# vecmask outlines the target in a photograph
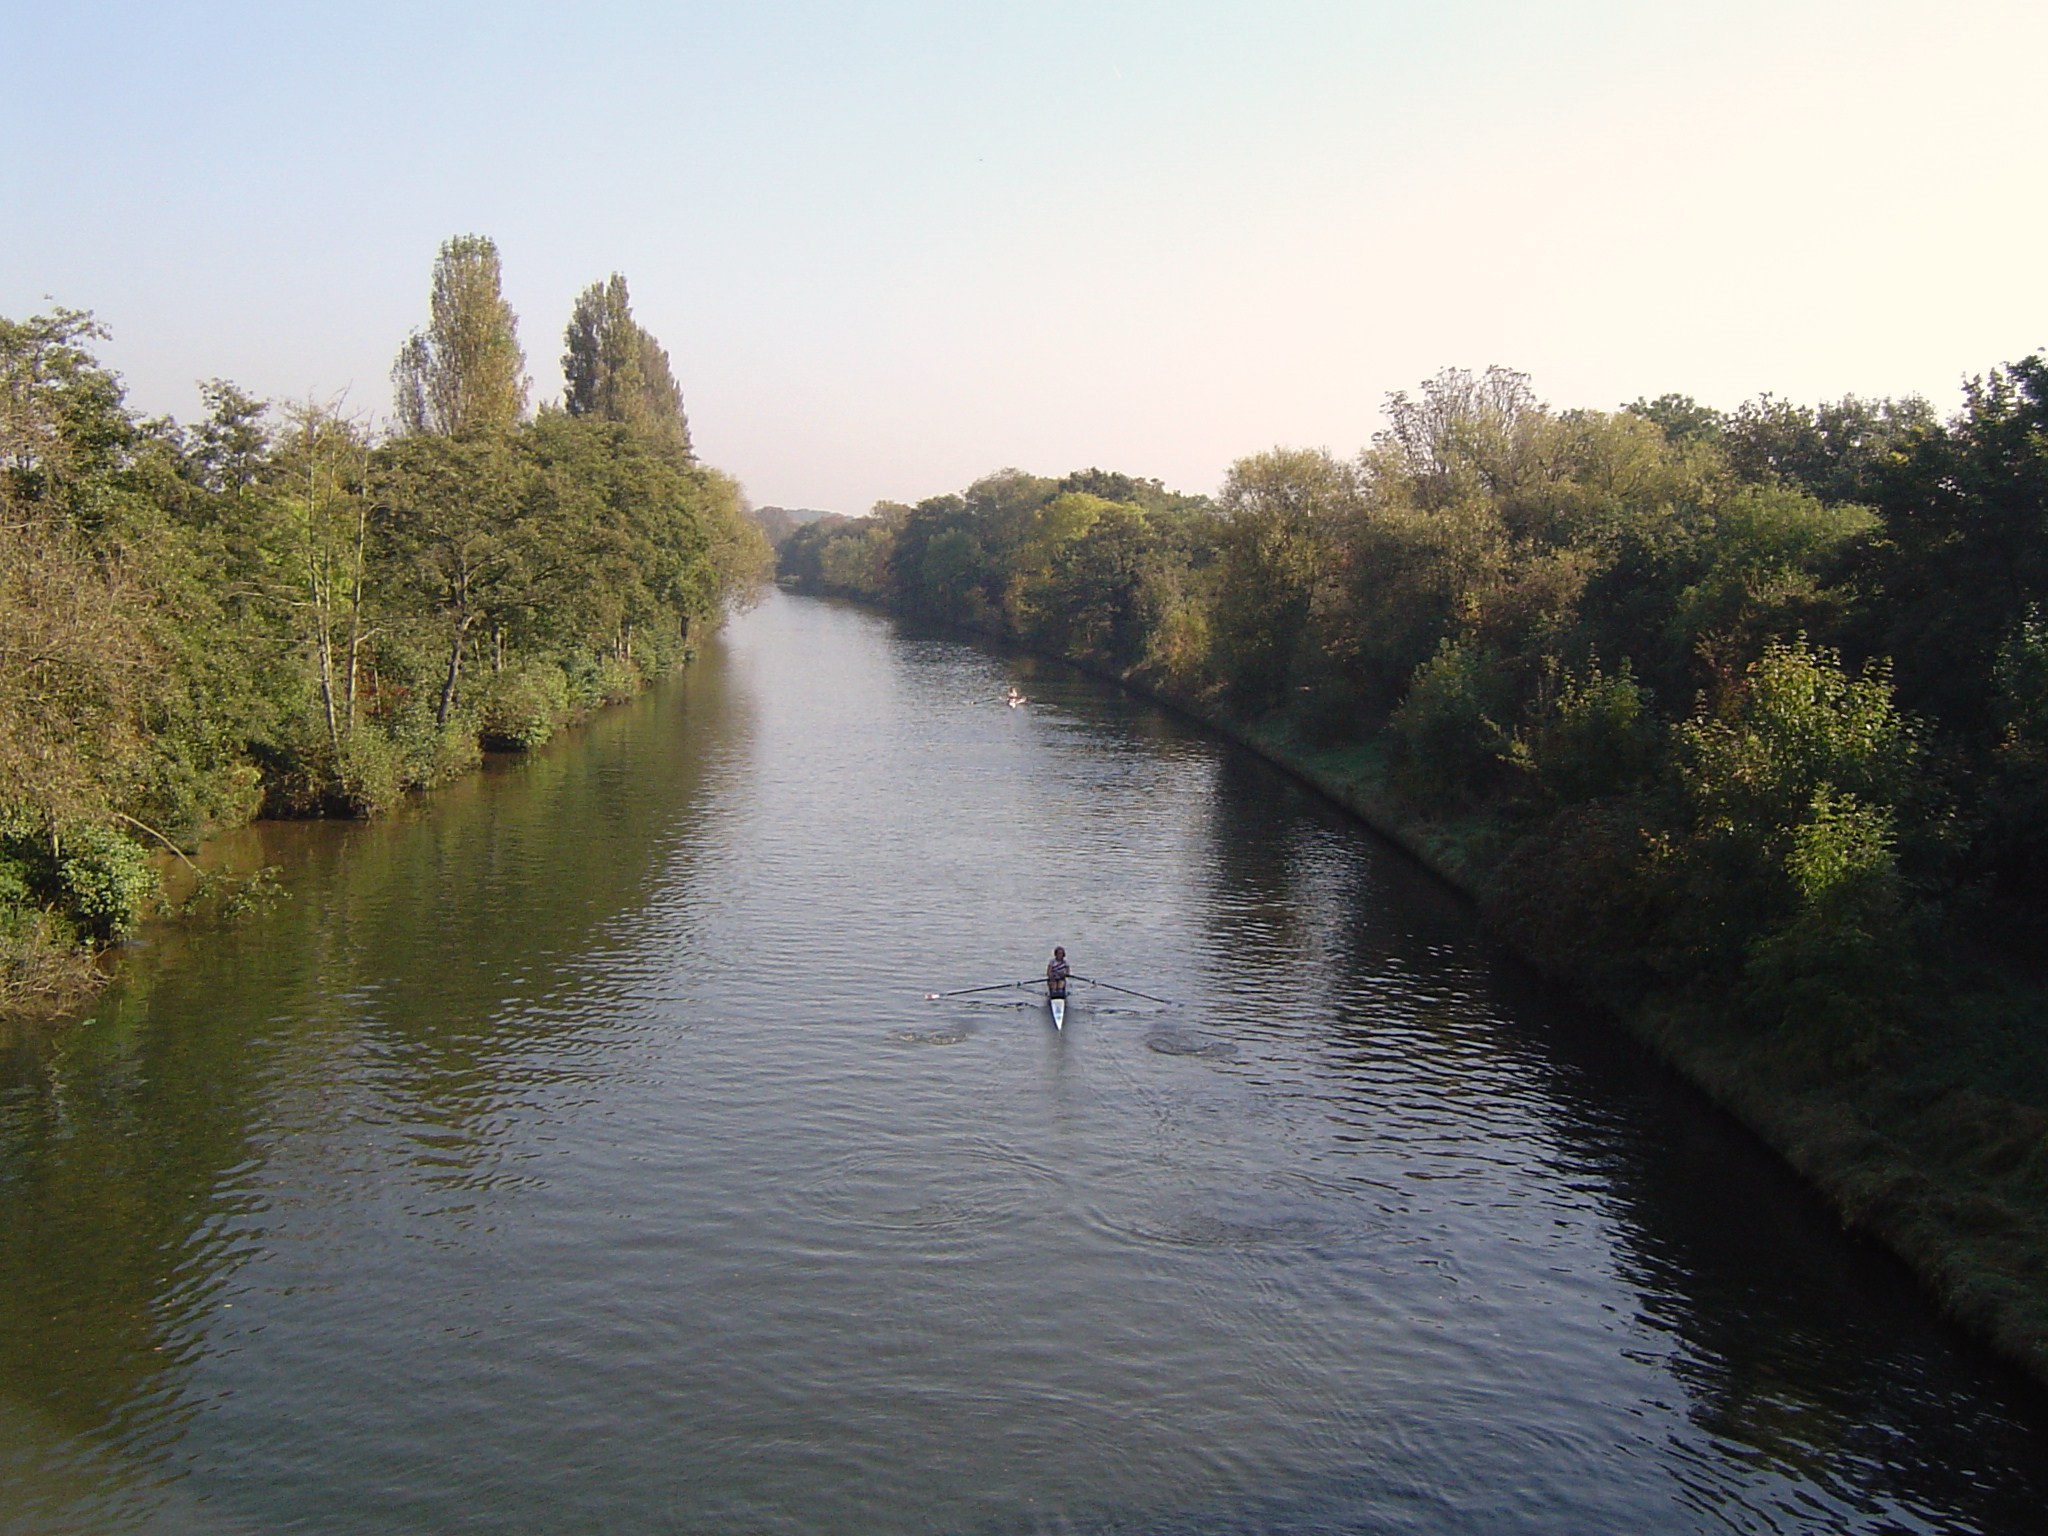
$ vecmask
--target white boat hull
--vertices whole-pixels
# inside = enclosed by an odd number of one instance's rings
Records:
[[[1049,999],[1049,1007],[1052,1020],[1056,1028],[1063,1032],[1063,1026],[1066,1007],[1066,999],[1059,997]]]

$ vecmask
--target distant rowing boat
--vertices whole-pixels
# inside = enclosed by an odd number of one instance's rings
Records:
[[[1058,1030],[1062,1031],[1066,1009],[1066,1000],[1064,996],[1050,996],[1049,1001],[1049,1009],[1052,1020]]]

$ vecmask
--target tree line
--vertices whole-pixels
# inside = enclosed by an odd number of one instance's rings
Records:
[[[1001,635],[1143,683],[1373,781],[1454,842],[1494,915],[1532,955],[1625,1006],[1690,996],[1766,1029],[1795,1028],[1837,1066],[1871,1061],[1924,1023],[1956,965],[2024,958],[2048,932],[2048,360],[2036,355],[1975,380],[1946,420],[1922,400],[1845,400],[1812,408],[1765,396],[1726,413],[1674,394],[1611,411],[1552,409],[1514,371],[1448,371],[1387,401],[1385,426],[1356,457],[1282,448],[1238,461],[1215,497],[1175,495],[1156,482],[1092,469],[1057,480],[1005,470],[954,494],[797,528],[780,547],[785,580]]]
[[[94,348],[106,335],[88,314],[64,310],[0,323],[0,1013],[54,1006],[88,979],[84,958],[134,925],[157,889],[153,851],[190,852],[206,832],[257,816],[370,815],[474,765],[483,749],[533,747],[580,710],[626,697],[685,658],[695,637],[766,572],[767,549],[733,480],[697,461],[669,356],[633,318],[624,277],[590,285],[565,327],[563,404],[529,411],[525,359],[492,240],[467,235],[444,243],[434,264],[427,323],[404,342],[393,370],[395,417],[385,430],[333,403],[266,403],[219,379],[203,385],[204,418],[192,425],[138,415]]]

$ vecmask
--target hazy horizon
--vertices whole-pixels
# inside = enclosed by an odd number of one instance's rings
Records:
[[[1054,474],[1093,464],[1209,491],[1234,458],[1282,443],[1355,451],[1377,427],[1382,399],[1448,366],[1520,368],[1554,404],[1600,407],[1674,390],[1726,408],[1764,391],[1801,401],[1921,393],[1947,413],[1963,379],[2048,344],[2048,301],[2028,260],[2047,233],[2031,119],[2048,12],[2024,4],[1728,4],[1702,15],[1591,0],[1572,4],[937,6],[355,8],[309,16],[249,6],[24,9],[11,20],[20,59],[46,59],[76,93],[15,91],[0,112],[12,149],[0,177],[13,228],[0,251],[0,313],[17,319],[54,303],[95,311],[139,410],[195,417],[198,380],[221,376],[269,398],[333,397],[384,416],[392,355],[424,314],[435,247],[464,231],[497,240],[538,400],[560,394],[561,330],[577,290],[617,269],[629,277],[638,317],[670,350],[702,457],[738,476],[757,503],[845,511],[947,491],[1005,465]]]

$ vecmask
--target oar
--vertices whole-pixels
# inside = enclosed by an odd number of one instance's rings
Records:
[[[1169,1006],[1180,1006],[1176,1001],[1159,997],[1129,988],[1083,976],[1075,975],[1071,979],[1091,985],[1103,987]]]
[[[993,984],[950,991],[925,994],[925,1000],[934,1000],[995,990],[1022,988],[1043,984],[1042,979],[1035,978],[1023,981]]]

